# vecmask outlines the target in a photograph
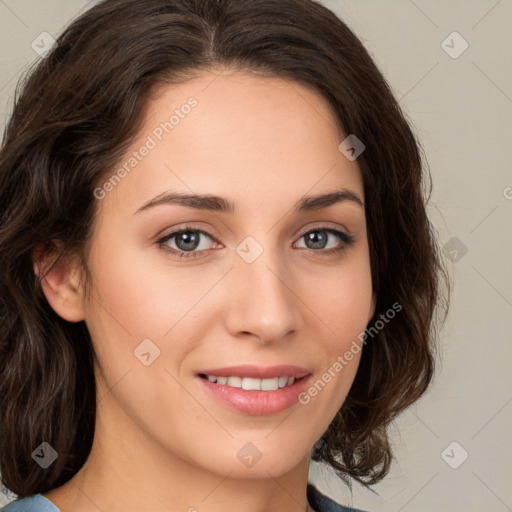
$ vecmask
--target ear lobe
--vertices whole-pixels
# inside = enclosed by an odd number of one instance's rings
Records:
[[[71,258],[63,255],[55,261],[57,256],[54,250],[49,250],[38,246],[34,251],[32,257],[34,272],[40,277],[42,289],[50,305],[55,312],[64,319],[70,322],[78,322],[84,320],[85,317],[83,305],[83,291],[80,285],[80,267],[77,257]]]

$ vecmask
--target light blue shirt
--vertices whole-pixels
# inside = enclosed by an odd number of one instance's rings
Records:
[[[17,499],[11,502],[0,510],[0,512],[62,512],[55,505],[41,494],[36,494],[36,495],[20,499]]]
[[[15,500],[0,510],[0,512],[62,512],[55,505],[41,494],[37,494],[32,496]],[[350,508],[340,505],[321,493],[313,484],[308,483],[307,490],[307,498],[312,508],[317,512],[364,512],[357,509]]]

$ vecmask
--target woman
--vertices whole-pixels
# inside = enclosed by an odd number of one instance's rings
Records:
[[[386,476],[393,458],[386,430],[391,421],[425,392],[433,374],[437,307],[445,305],[440,286],[445,274],[425,207],[424,177],[419,146],[387,84],[359,40],[332,12],[312,0],[103,0],[80,17],[61,36],[52,52],[34,69],[18,95],[0,155],[0,355],[0,468],[4,485],[20,497],[4,511],[210,511],[238,509],[250,512],[350,510],[322,495],[307,478],[311,459],[330,465],[348,485],[352,479],[370,487]]]

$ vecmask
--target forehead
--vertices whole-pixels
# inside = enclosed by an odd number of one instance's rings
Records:
[[[107,197],[110,201],[122,191],[122,197],[134,208],[155,196],[169,190],[212,194],[246,202],[258,199],[260,205],[278,203],[289,197],[293,202],[309,192],[317,193],[332,189],[349,188],[363,195],[362,179],[357,164],[345,158],[338,148],[344,138],[331,107],[320,94],[305,86],[285,79],[264,77],[249,74],[225,72],[206,72],[184,83],[157,87],[149,101],[145,117],[137,138],[119,166],[127,170],[122,180]]]

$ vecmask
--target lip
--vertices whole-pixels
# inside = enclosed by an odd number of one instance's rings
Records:
[[[276,414],[293,406],[298,402],[299,395],[306,390],[313,375],[306,369],[288,365],[283,365],[264,368],[247,365],[233,367],[214,369],[198,372],[196,379],[201,387],[211,396],[229,408],[248,415],[261,416]],[[247,390],[210,382],[198,375],[204,374],[228,377],[233,376],[260,378],[274,378],[278,376],[294,377],[297,379],[292,385],[272,391]]]

